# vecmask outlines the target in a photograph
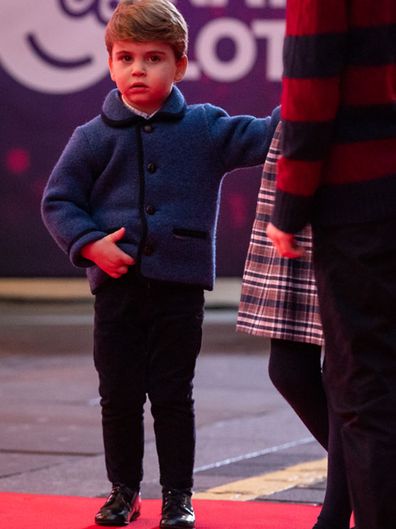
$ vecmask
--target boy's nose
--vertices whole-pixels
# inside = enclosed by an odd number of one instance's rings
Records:
[[[132,75],[137,76],[141,76],[145,75],[145,69],[142,63],[135,63],[132,69]]]

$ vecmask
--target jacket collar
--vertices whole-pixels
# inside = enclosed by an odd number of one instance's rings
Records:
[[[178,88],[174,86],[168,98],[161,109],[151,118],[147,120],[142,117],[132,113],[123,103],[117,89],[113,89],[106,97],[102,108],[101,117],[106,124],[113,127],[124,127],[144,122],[163,121],[170,121],[182,119],[186,109],[186,105],[184,97]]]

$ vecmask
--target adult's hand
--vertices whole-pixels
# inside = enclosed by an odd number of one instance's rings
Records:
[[[296,243],[295,239],[293,234],[286,233],[275,227],[273,224],[269,223],[267,227],[266,233],[268,237],[272,242],[278,253],[281,257],[292,258],[297,258],[301,257],[304,253],[304,249]]]

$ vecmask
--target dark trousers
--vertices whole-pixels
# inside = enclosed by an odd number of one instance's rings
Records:
[[[297,342],[289,340],[271,339],[271,350],[269,364],[269,375],[274,385],[291,406],[312,434],[324,448],[332,453],[332,457],[328,460],[327,483],[325,496],[315,529],[348,529],[351,515],[351,509],[341,442],[339,420],[328,405],[322,377],[321,347],[310,343]]]
[[[99,375],[99,390],[101,398],[103,434],[108,479],[113,483],[122,483],[137,490],[143,477],[142,463],[144,448],[143,408],[147,395],[151,404],[160,471],[160,483],[165,488],[191,488],[193,484],[193,472],[195,445],[195,428],[193,392],[193,380],[196,361],[201,345],[204,296],[200,287],[154,281],[141,277],[133,267],[128,274],[119,279],[109,281],[97,292],[95,304],[94,354],[95,366]]]
[[[341,441],[357,529],[394,529],[396,521],[396,297],[396,220],[339,227],[314,228],[314,263],[326,346],[324,377],[330,405],[340,420],[341,428]],[[329,445],[329,460],[332,455]]]

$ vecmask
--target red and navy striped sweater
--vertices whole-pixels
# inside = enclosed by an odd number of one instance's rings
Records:
[[[282,118],[284,122],[283,153],[278,165],[277,194],[272,220],[275,226],[286,232],[294,233],[310,222],[328,225],[379,220],[396,216],[396,0],[288,0],[286,31],[284,47],[284,70],[282,100]]]

